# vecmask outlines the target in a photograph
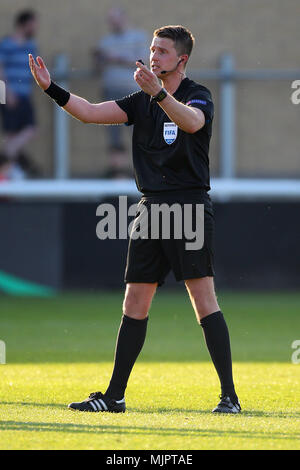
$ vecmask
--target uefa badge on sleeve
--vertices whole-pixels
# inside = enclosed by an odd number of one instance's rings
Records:
[[[171,122],[167,122],[165,123],[164,124],[163,135],[165,142],[169,145],[170,145],[176,140],[178,131],[178,127],[175,123]]]

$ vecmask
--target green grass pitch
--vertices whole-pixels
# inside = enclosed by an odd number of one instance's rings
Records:
[[[219,387],[218,380],[205,347],[201,327],[197,325],[187,294],[180,286],[176,292],[158,291],[151,308],[148,333],[144,349],[132,373],[127,392],[127,413],[121,415],[70,412],[66,407],[69,402],[84,399],[91,392],[100,390],[104,392],[111,374],[115,339],[120,320],[122,293],[63,294],[51,299],[38,299],[1,297],[0,339],[6,342],[8,364],[0,366],[0,449],[183,449],[300,449],[300,364],[291,363],[292,342],[300,338],[300,293],[219,293],[219,299],[230,329],[236,386],[244,412],[237,416],[212,415],[211,410],[218,401]]]

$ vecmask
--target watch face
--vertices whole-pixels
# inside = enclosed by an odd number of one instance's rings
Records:
[[[167,96],[167,92],[163,89],[162,89],[156,99],[157,101],[161,101],[162,100]]]
[[[162,89],[157,95],[152,97],[151,100],[151,101],[158,102],[162,101],[167,95],[167,93],[165,89]]]

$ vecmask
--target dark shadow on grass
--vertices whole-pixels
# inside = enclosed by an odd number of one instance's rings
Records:
[[[274,418],[283,418],[288,419],[290,418],[295,419],[299,419],[300,417],[300,412],[283,412],[277,411],[279,412],[272,412],[258,411],[252,410],[254,411],[243,411],[242,414],[243,416],[252,417],[256,417],[269,418],[267,417]]]
[[[212,415],[211,409],[204,410],[202,409],[169,408],[165,407],[161,408],[149,409],[133,408],[129,407],[126,412],[130,412],[144,414],[166,414],[175,413],[205,415]],[[300,412],[279,412],[281,411],[270,412],[251,410],[243,410],[239,416],[243,417],[270,418],[296,419],[300,419]],[[0,402],[0,405],[29,406],[47,408],[57,408],[63,410],[67,410],[67,404],[49,403],[21,402]],[[216,415],[214,416],[220,417],[220,415]]]
[[[10,357],[9,361],[9,365],[16,365],[53,364],[59,364],[63,363],[68,364],[76,364],[95,363],[95,357],[100,351],[96,351],[94,355],[90,355],[86,357],[77,357],[73,355],[69,357],[65,355],[56,359],[53,354],[46,357],[37,357],[38,354],[26,358],[22,357]],[[200,357],[199,359],[195,359],[195,355],[188,357],[177,357],[172,356],[168,357],[162,357],[155,355],[145,358],[139,361],[142,364],[154,363],[155,362],[164,364],[165,363],[177,363],[184,364],[186,363],[198,366],[202,363],[206,363],[209,362],[209,358]],[[258,356],[249,354],[248,358],[239,358],[238,362],[242,364],[253,363],[260,363],[264,364],[271,363],[275,363],[284,364],[289,363],[290,357],[284,354],[276,356],[268,357],[262,355]],[[108,357],[102,355],[102,361],[96,361],[100,364],[102,362],[111,362],[111,355]]]
[[[0,402],[0,405],[10,405],[27,406],[42,407],[46,408],[48,407],[59,408],[61,409],[66,408],[66,404],[48,403],[44,403],[26,402]]]
[[[210,415],[212,414],[211,410],[192,409],[176,408],[159,408],[147,410],[148,409],[141,409],[132,408],[128,409],[132,412],[139,413],[171,413],[178,412],[188,414],[203,414]],[[295,419],[300,418],[300,412],[270,412],[258,411],[254,410],[246,411],[243,410],[239,416],[270,418],[287,418],[285,419],[291,418]],[[220,416],[219,414],[214,416]]]
[[[228,430],[223,431],[212,429],[208,429],[176,428],[153,427],[133,426],[91,425],[64,423],[21,422],[13,421],[2,421],[0,424],[0,430],[35,432],[54,432],[94,434],[97,433],[106,433],[114,435],[126,434],[131,435],[138,435],[171,436],[198,437],[231,436],[249,439],[272,439],[285,440],[290,439],[295,440],[300,438],[300,434],[273,432],[245,431]]]

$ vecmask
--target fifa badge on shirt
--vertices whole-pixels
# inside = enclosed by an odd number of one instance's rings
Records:
[[[176,140],[178,131],[178,127],[175,123],[171,122],[165,122],[164,124],[163,135],[165,142],[169,145],[170,145]]]

